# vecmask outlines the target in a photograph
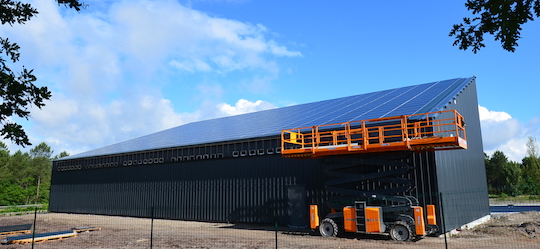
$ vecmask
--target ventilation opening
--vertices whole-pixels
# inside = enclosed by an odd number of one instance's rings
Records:
[[[232,155],[234,156],[232,157],[238,157],[240,155],[239,151],[233,151]]]
[[[268,148],[266,152],[268,154],[274,154],[274,148]]]
[[[240,156],[246,156],[247,155],[247,151],[246,150],[242,150],[240,153]]]
[[[264,155],[264,149],[259,149],[257,152],[258,155]]]

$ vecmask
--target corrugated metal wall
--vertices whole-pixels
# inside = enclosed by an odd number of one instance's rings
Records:
[[[223,158],[180,161],[165,160],[161,163],[123,166],[110,166],[110,158],[101,160],[109,162],[109,167],[88,168],[84,161],[54,163],[49,211],[60,212],[87,213],[149,217],[153,206],[155,217],[191,220],[202,220],[240,222],[271,223],[274,221],[274,214],[278,215],[280,223],[287,224],[289,208],[287,194],[287,185],[305,185],[308,189],[321,188],[316,184],[322,181],[321,167],[316,160],[297,160],[283,159],[280,154],[256,153],[247,149],[245,155],[232,156],[234,151],[242,151],[241,144],[226,144]],[[275,146],[277,139],[265,141],[268,148]],[[82,163],[81,169],[73,170],[73,164]],[[135,157],[131,155],[117,156],[118,159]],[[93,166],[97,163],[89,161]]]
[[[456,228],[489,214],[489,204],[481,134],[476,87],[475,80],[457,96],[456,100],[448,104],[447,109],[456,109],[465,119],[466,125],[468,148],[467,150],[462,150],[440,151],[436,152],[437,175],[439,190],[442,194],[445,216],[446,227],[448,231]]]
[[[149,217],[153,206],[155,217],[176,219],[239,222],[272,223],[276,214],[280,223],[298,226],[307,225],[308,218],[303,225],[299,220],[292,224],[288,214],[305,212],[307,218],[309,204],[323,204],[329,197],[337,195],[325,190],[325,183],[332,178],[325,171],[344,160],[353,164],[352,170],[359,174],[392,169],[392,162],[401,162],[411,168],[397,177],[410,180],[411,186],[410,190],[398,194],[417,196],[423,205],[436,203],[432,193],[437,191],[435,182],[433,153],[399,153],[399,157],[380,154],[329,159],[287,159],[276,153],[262,155],[246,152],[246,156],[233,156],[234,152],[244,150],[238,143],[223,145],[223,158],[180,161],[165,160],[161,163],[123,166],[124,165],[111,166],[110,158],[103,158],[101,162],[108,162],[110,167],[96,166],[86,167],[90,165],[104,164],[92,159],[70,162],[55,162],[51,190],[50,211],[59,212],[85,213]],[[306,199],[302,206],[291,207],[287,192],[289,186],[302,186],[306,192]],[[392,185],[382,185],[375,180],[359,181],[353,188],[368,190],[381,188],[391,188]],[[145,160],[133,155],[113,156],[121,162],[125,158],[136,160]],[[279,140],[275,138],[258,145],[273,148]],[[81,170],[67,170],[73,164],[82,163]],[[160,155],[152,151],[151,156]],[[246,145],[250,142],[238,142]]]

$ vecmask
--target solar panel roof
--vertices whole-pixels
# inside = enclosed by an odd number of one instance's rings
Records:
[[[471,82],[476,78],[458,78],[363,94],[285,107],[250,113],[207,120],[190,123],[148,135],[67,157],[61,159],[69,159],[107,155],[149,150],[237,140],[271,136],[280,134],[282,129],[286,129],[367,119],[431,112],[440,110]]]

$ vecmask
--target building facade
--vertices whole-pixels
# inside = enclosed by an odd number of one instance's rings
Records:
[[[270,110],[192,123],[142,137],[54,161],[49,208],[51,212],[85,213],[143,217],[154,217],[187,220],[261,223],[273,223],[276,219],[280,224],[295,227],[308,226],[309,204],[322,204],[331,199],[353,199],[357,196],[368,193],[415,196],[421,205],[434,204],[439,207],[439,222],[443,219],[440,211],[444,210],[445,229],[450,230],[489,214],[489,208],[475,82],[475,77],[454,79]],[[312,159],[283,158],[281,154],[280,131],[284,129],[372,118],[415,114],[442,110],[456,110],[463,115],[466,122],[468,150],[458,150],[413,152],[401,151],[335,156]]]

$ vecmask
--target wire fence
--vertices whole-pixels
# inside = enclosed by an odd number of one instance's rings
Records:
[[[425,237],[414,241],[406,242],[392,241],[387,234],[367,234],[341,233],[335,238],[322,237],[318,232],[310,229],[291,228],[276,221],[272,224],[255,224],[243,223],[235,224],[204,221],[190,221],[99,215],[88,214],[42,213],[38,212],[11,216],[0,216],[0,249],[7,248],[539,248],[540,242],[540,204],[535,201],[525,199],[518,201],[493,200],[491,204],[491,220],[486,220],[474,227],[470,226],[456,229],[444,236]],[[442,196],[442,201],[460,196],[468,196],[463,193],[447,193]],[[157,213],[157,208],[151,208],[151,214]],[[451,220],[455,217],[445,217],[445,220]],[[17,237],[19,242],[13,242]],[[471,211],[464,208],[465,212]]]

